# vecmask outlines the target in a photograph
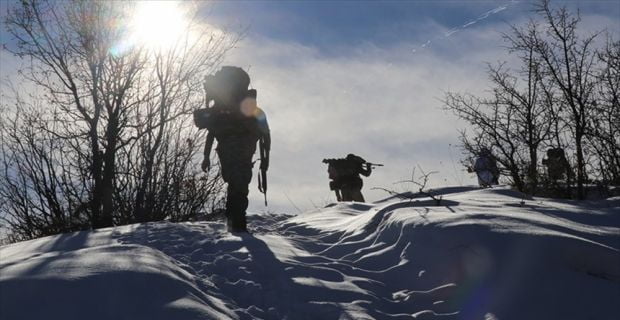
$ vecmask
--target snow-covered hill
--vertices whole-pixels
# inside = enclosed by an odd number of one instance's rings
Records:
[[[423,198],[412,201],[387,200],[373,204],[341,203],[296,216],[274,215],[250,215],[252,235],[228,234],[220,222],[181,223],[152,223],[61,235],[0,247],[0,319],[423,319],[617,319],[620,315],[620,198],[587,203],[522,198],[519,194],[506,189],[478,190],[463,188],[445,189],[441,206]]]

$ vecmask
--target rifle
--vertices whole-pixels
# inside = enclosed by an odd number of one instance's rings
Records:
[[[329,164],[334,163],[339,161],[343,161],[345,159],[341,159],[332,158],[328,159],[324,159],[323,158],[322,163]]]
[[[376,167],[382,167],[385,165],[381,164],[367,162],[365,163],[368,167],[369,166],[374,169]]]
[[[264,140],[262,137],[259,141],[259,150],[260,154],[261,166],[260,171],[258,177],[258,187],[260,192],[264,194],[264,201],[266,207],[268,204],[266,195],[267,189],[267,169],[263,167],[263,163],[269,161],[268,157],[267,152],[264,145]]]

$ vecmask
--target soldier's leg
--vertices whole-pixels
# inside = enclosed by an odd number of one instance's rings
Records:
[[[351,190],[352,189],[348,186],[344,186],[340,189],[341,191],[341,195],[342,201],[351,201],[353,200],[353,196]]]
[[[218,152],[220,159],[220,171],[222,178],[227,185],[227,195],[226,202],[225,215],[228,219],[229,213],[231,209],[236,201],[236,194],[234,184],[231,184],[231,172],[234,171],[231,160],[225,157],[225,154],[222,154],[219,149]]]
[[[346,201],[351,201],[364,202],[364,199],[361,193],[361,189],[363,185],[361,178],[357,177],[352,177],[347,181],[346,186],[348,193],[348,200]]]
[[[484,170],[486,171],[481,171],[477,172],[478,182],[480,186],[480,187],[485,188],[490,187],[492,179],[492,175],[490,171]]]
[[[342,201],[341,189],[339,188],[341,187],[337,180],[331,180],[329,183],[330,190],[333,190],[335,193],[337,201]]]
[[[228,190],[229,194],[227,200],[227,204],[229,205],[228,216],[233,231],[247,231],[246,226],[246,212],[249,203],[248,199],[249,189],[249,183],[251,182],[252,174],[252,165],[251,161],[238,161],[235,167],[235,171],[232,172]]]
[[[252,166],[251,159],[246,159],[239,157],[239,153],[234,149],[229,150],[221,148],[218,152],[220,159],[224,181],[228,183],[226,207],[226,213],[228,228],[231,231],[247,231],[246,226],[246,212],[248,205],[249,184],[252,177]]]
[[[362,179],[358,177],[356,180],[356,182],[353,187],[354,195],[354,201],[361,202],[365,202],[365,200],[361,192],[361,190],[363,187],[363,181]]]
[[[226,208],[227,223],[229,231],[247,231],[246,212],[249,203],[248,198],[249,191],[247,183],[243,183],[243,181],[236,179],[231,179],[228,185],[228,190]]]
[[[342,198],[341,191],[340,189],[336,189],[334,190],[336,197],[337,201],[343,201]]]
[[[365,202],[365,200],[361,192],[361,189],[356,188],[351,190],[352,201],[361,202]]]

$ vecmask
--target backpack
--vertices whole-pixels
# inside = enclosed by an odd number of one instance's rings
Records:
[[[199,109],[194,111],[194,122],[197,127],[201,129],[206,129],[217,137],[243,135],[258,135],[260,132],[260,125],[258,119],[255,117],[249,117],[244,115],[239,112],[232,112],[229,110],[222,108],[213,107],[205,109]]]
[[[568,174],[570,167],[567,160],[565,156],[564,150],[561,148],[554,148],[547,150],[547,159],[543,159],[543,163],[547,166],[548,175],[550,179],[554,180],[558,180],[564,178],[564,176]]]
[[[198,109],[194,110],[193,115],[194,125],[200,129],[206,129],[210,131],[214,127],[217,122],[217,113],[211,108],[205,108],[203,109]]]
[[[347,159],[334,159],[329,162],[328,169],[329,178],[333,180],[349,176],[355,176],[359,174],[359,167],[358,163],[351,161]]]
[[[244,118],[241,108],[241,102],[247,98],[251,98],[255,100],[257,94],[256,90],[247,90],[250,83],[249,75],[241,68],[230,66],[224,66],[213,75],[206,76],[204,84],[208,101],[215,100],[216,104],[212,107],[208,107],[203,109],[197,109],[193,113],[194,124],[201,129],[206,129],[215,134],[216,136],[226,134],[242,134],[254,131],[252,127],[256,124],[246,115]],[[236,101],[230,105],[225,106],[218,103],[218,98],[223,90],[230,90]]]

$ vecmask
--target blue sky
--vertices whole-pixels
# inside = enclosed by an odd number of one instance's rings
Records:
[[[387,46],[405,41],[425,41],[430,31],[427,26],[434,23],[448,27],[463,24],[481,13],[508,2],[490,1],[465,4],[443,1],[430,2],[426,1],[364,1],[360,2],[348,1],[310,1],[306,2],[290,1],[277,2],[273,1],[258,1],[252,2],[233,1],[229,2],[217,2],[213,8],[213,17],[219,24],[236,23],[250,25],[249,36],[262,36],[281,41],[292,41],[319,48],[323,54],[346,55],[345,48],[365,43],[371,43],[378,46]]]
[[[504,24],[530,14],[535,1],[508,1],[504,0],[468,1],[448,1],[437,0],[433,1],[218,1],[207,10],[218,25],[242,25],[249,26],[248,36],[261,36],[280,41],[292,41],[319,48],[323,54],[346,55],[344,48],[370,42],[377,46],[387,46],[404,42],[424,42],[438,31],[428,26],[441,26],[449,29],[463,25],[498,7],[507,7],[507,9],[491,15],[480,24]],[[611,17],[620,16],[620,0],[602,0],[600,1],[554,1],[553,4],[564,4],[572,8],[580,8],[583,14],[599,14]]]
[[[295,206],[305,210],[331,202],[335,198],[328,188],[326,168],[321,162],[322,158],[341,157],[353,152],[371,161],[386,163],[365,181],[364,193],[369,201],[379,200],[386,194],[371,187],[405,188],[392,183],[409,177],[413,168],[419,165],[426,171],[438,171],[431,179],[432,186],[475,184],[475,180],[459,163],[461,155],[458,145],[459,130],[467,126],[442,109],[441,99],[446,90],[483,94],[487,88],[485,64],[512,60],[503,47],[500,33],[508,31],[509,24],[522,25],[532,16],[533,1],[229,1],[204,2],[200,17],[207,23],[221,29],[246,30],[245,37],[226,59],[225,63],[247,68],[259,93],[259,103],[269,116],[273,138],[272,165],[270,171],[270,207],[266,210],[253,180],[251,187],[251,211],[296,212]],[[592,31],[607,29],[618,38],[620,31],[620,0],[603,1],[553,1],[553,5],[564,4],[574,9],[579,7],[583,16],[582,29]],[[15,61],[3,50],[0,56],[2,78],[12,77],[11,64]],[[2,43],[9,41],[3,26],[0,34]],[[5,16],[6,2],[1,1],[0,8]]]

